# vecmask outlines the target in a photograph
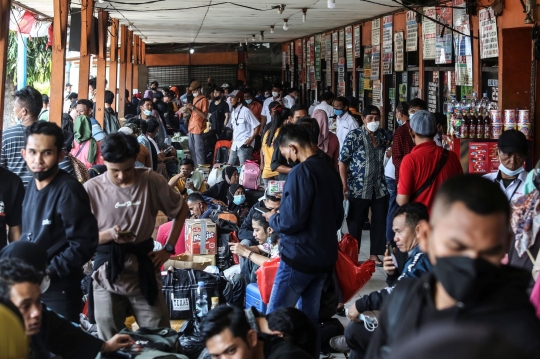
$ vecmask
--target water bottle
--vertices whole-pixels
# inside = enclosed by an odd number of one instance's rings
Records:
[[[475,92],[473,92],[472,98],[470,102],[470,113],[473,113],[474,110],[477,109],[480,103],[477,97],[477,93]]]
[[[480,105],[481,109],[479,109],[479,113],[483,114],[486,110],[489,112],[490,101],[487,95],[487,93],[483,93],[483,96],[480,102]]]
[[[198,281],[198,286],[196,300],[195,305],[196,303],[196,310],[197,316],[199,319],[203,319],[205,317],[208,312],[208,304],[206,291],[204,287],[205,287],[205,283],[201,281],[199,283]]]

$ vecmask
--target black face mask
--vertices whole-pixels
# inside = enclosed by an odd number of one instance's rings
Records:
[[[56,173],[58,169],[58,163],[57,163],[49,169],[45,171],[38,172],[34,172],[30,171],[33,177],[40,182],[50,177]]]
[[[157,89],[157,87],[151,87],[152,92],[153,91],[156,91]]]
[[[214,100],[217,100],[215,101],[220,100],[222,99],[222,96],[214,96]]]
[[[500,272],[500,268],[482,259],[472,259],[468,257],[456,256],[444,257],[437,258],[437,262],[433,269],[434,274],[449,295],[454,299],[462,303],[466,303],[476,299],[483,294],[491,287],[495,285]]]

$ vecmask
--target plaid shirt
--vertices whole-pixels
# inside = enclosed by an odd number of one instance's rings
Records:
[[[395,175],[396,183],[399,183],[399,173],[401,164],[403,159],[406,155],[410,153],[415,145],[412,139],[409,131],[410,129],[410,122],[408,121],[401,126],[396,129],[393,137],[392,156],[392,161],[395,167]]]

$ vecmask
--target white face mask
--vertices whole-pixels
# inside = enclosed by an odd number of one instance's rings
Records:
[[[380,121],[373,121],[375,122],[370,122],[366,124],[367,129],[371,132],[374,132],[378,130],[380,125]]]
[[[277,92],[272,92],[272,96],[275,98],[279,97],[279,93]]]
[[[192,92],[193,97],[198,97],[200,93],[198,92]]]

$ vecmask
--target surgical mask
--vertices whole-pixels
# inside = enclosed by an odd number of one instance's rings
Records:
[[[404,123],[402,121],[398,119],[397,121],[398,125],[399,126],[400,126]]]
[[[370,122],[366,124],[367,129],[371,132],[374,132],[378,130],[379,129],[380,123],[379,121],[373,121],[375,122]]]
[[[40,182],[50,177],[56,173],[58,169],[58,164],[56,164],[49,169],[45,171],[37,172],[30,171],[33,177]]]
[[[143,111],[146,116],[151,116],[152,115],[152,111],[148,110],[145,110]]]
[[[194,97],[198,97],[200,93],[198,92],[192,92],[193,96]]]
[[[517,176],[524,171],[524,168],[522,166],[517,169],[513,171],[507,168],[501,163],[500,162],[499,169],[500,171],[506,175],[510,177],[514,177]]]
[[[17,125],[19,125],[23,123],[22,119],[19,119],[19,117],[20,113],[25,109],[21,109],[17,115],[15,116]]]
[[[275,98],[279,97],[279,92],[272,92],[272,96]]]
[[[449,257],[440,257],[436,258],[437,262],[433,268],[433,272],[447,293],[454,299],[462,303],[466,303],[476,299],[489,288],[497,285],[497,281],[500,273],[500,268],[482,259],[473,259],[468,257],[458,256],[453,256]]]
[[[338,109],[334,108],[334,114],[337,116],[342,116],[344,112],[344,110],[342,109]]]
[[[233,200],[234,204],[239,205],[243,204],[244,203],[246,198],[245,195],[235,195]]]
[[[247,100],[244,101],[248,104],[251,104],[253,100],[251,99]]]

